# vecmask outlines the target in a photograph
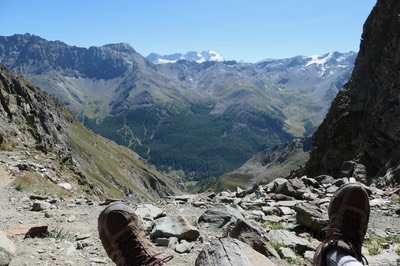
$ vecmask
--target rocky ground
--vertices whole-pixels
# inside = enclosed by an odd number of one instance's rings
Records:
[[[173,254],[174,260],[168,264],[177,266],[196,265],[208,265],[200,260],[195,264],[196,259],[199,255],[207,257],[220,246],[235,249],[240,256],[233,262],[218,265],[246,265],[246,256],[254,260],[260,253],[252,253],[255,249],[268,257],[268,262],[262,265],[311,265],[311,259],[315,249],[319,243],[316,232],[326,224],[326,213],[330,197],[342,183],[355,180],[343,179],[336,180],[328,176],[321,176],[314,179],[304,177],[291,180],[277,179],[270,183],[252,189],[218,193],[208,192],[198,195],[189,195],[165,198],[153,204],[140,204],[130,203],[142,218],[149,237],[155,242],[157,250],[165,256]],[[9,258],[11,266],[37,265],[113,265],[103,249],[98,237],[97,226],[97,217],[105,205],[104,201],[71,193],[74,187],[67,183],[57,183],[70,193],[64,194],[58,192],[18,187],[18,180],[28,168],[46,176],[52,175],[52,168],[28,160],[26,155],[10,154],[1,153],[0,158],[0,229],[13,244],[9,243],[0,236],[0,265],[6,265],[5,261]],[[371,206],[372,210],[367,240],[364,245],[364,253],[372,265],[400,265],[400,204],[399,187],[384,190],[369,186]],[[47,237],[37,237],[34,230],[47,229]],[[205,247],[216,249],[208,253],[201,252]],[[228,243],[220,237],[236,239]],[[13,254],[8,258],[7,251]]]

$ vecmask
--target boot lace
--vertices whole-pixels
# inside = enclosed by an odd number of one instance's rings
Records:
[[[162,265],[170,261],[174,256],[170,256],[163,258],[157,258],[158,254],[150,256],[144,247],[137,238],[135,234],[130,230],[128,230],[120,236],[117,241],[118,246],[125,260],[125,264],[131,266],[137,265],[156,266]]]
[[[162,265],[172,260],[173,256],[171,255],[164,258],[157,258],[155,257],[159,255],[162,253],[159,253],[155,255],[150,257],[146,262],[147,264],[144,265],[151,266],[157,266]]]

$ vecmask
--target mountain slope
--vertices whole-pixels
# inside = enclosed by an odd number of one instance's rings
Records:
[[[41,163],[53,165],[54,172],[47,174],[49,180],[56,183],[68,182],[74,184],[78,190],[82,185],[88,193],[104,197],[108,195],[116,197],[130,197],[140,201],[145,199],[150,200],[163,195],[172,194],[178,191],[171,180],[165,177],[141,161],[139,157],[130,150],[95,134],[82,126],[74,117],[71,112],[64,108],[58,101],[34,87],[21,77],[16,77],[2,66],[0,64],[0,115],[3,121],[0,126],[0,147],[2,152],[11,153],[25,153],[28,160],[35,161],[39,160]],[[27,163],[33,165],[33,169],[37,168],[35,163]]]
[[[358,175],[364,178],[363,182],[375,182],[382,186],[400,182],[400,96],[400,83],[398,67],[400,63],[400,38],[399,31],[400,23],[398,17],[400,10],[400,3],[394,0],[378,1],[365,23],[360,49],[351,78],[335,99],[324,121],[318,129],[314,136],[314,146],[305,170],[307,174],[312,176],[322,173],[326,173],[336,176]]]

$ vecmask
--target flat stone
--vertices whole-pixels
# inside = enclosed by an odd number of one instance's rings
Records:
[[[292,248],[298,252],[299,254],[303,254],[306,250],[313,250],[313,247],[312,247],[310,242],[305,239],[299,237],[294,233],[290,231],[284,230],[270,230],[267,234],[267,238],[272,242],[283,244],[284,246]]]
[[[278,252],[282,259],[283,258],[285,259],[290,258],[295,259],[297,257],[295,253],[289,248],[285,247],[280,247],[278,250]]]
[[[277,208],[279,209],[281,215],[292,215],[294,212],[292,208],[286,207],[285,206],[281,206]]]
[[[141,204],[143,205],[139,205],[135,210],[135,213],[144,220],[151,220],[151,221],[160,217],[165,216],[165,211],[160,208],[151,204]]]
[[[250,265],[254,265],[272,266],[276,265],[270,260],[266,257],[260,253],[256,251],[250,246],[236,239],[230,238],[221,238],[213,241],[209,244],[205,246],[196,259],[195,266],[219,266]]]

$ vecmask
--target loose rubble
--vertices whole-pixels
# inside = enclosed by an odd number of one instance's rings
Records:
[[[336,179],[327,175],[314,178],[305,177],[290,179],[276,179],[267,184],[259,185],[246,189],[239,188],[235,191],[225,191],[217,193],[210,191],[194,195],[169,196],[154,203],[141,204],[129,203],[143,220],[144,227],[149,238],[163,256],[174,255],[172,266],[197,265],[280,265],[311,265],[314,251],[320,242],[320,230],[327,225],[327,214],[330,198],[340,185],[349,182],[348,178]],[[98,238],[97,225],[97,218],[104,206],[119,199],[100,201],[95,198],[79,197],[64,199],[50,193],[16,191],[12,183],[18,173],[13,165],[19,162],[9,162],[0,167],[0,202],[2,209],[0,215],[0,265],[22,266],[27,265],[114,265],[107,256]],[[366,187],[370,195],[371,209],[371,216],[367,238],[363,251],[369,261],[377,265],[397,265],[400,261],[400,225],[399,221],[400,197],[400,188],[379,189],[372,186]]]

